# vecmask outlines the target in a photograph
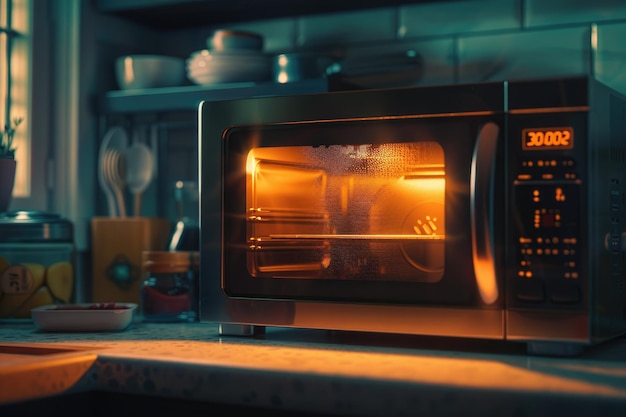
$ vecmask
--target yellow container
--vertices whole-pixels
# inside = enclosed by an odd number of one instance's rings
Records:
[[[162,218],[132,217],[124,218],[94,217],[91,222],[92,232],[92,294],[93,302],[126,302],[140,304],[140,290],[142,278],[142,253],[147,250],[162,250],[166,248],[171,231],[171,223],[168,219]]]
[[[56,214],[38,211],[13,211],[0,214],[0,319],[10,319],[31,318],[31,309],[42,305],[70,303],[74,301],[75,275],[74,269],[75,258],[72,223]]]

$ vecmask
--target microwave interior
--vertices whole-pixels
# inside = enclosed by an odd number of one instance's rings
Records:
[[[224,175],[224,231],[224,289],[229,296],[237,296],[360,300],[382,302],[422,302],[471,304],[476,296],[469,247],[469,170],[473,143],[478,124],[477,120],[438,121],[398,120],[360,121],[299,124],[295,125],[233,128],[224,135]]]
[[[445,167],[441,146],[434,142],[386,144],[336,145],[320,147],[277,147],[252,149],[247,158],[246,202],[249,208],[248,231],[250,248],[247,259],[248,271],[252,277],[413,280],[420,282],[440,281],[443,272],[445,228],[444,215]]]

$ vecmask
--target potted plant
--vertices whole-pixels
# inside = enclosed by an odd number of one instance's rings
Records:
[[[16,130],[23,120],[22,118],[13,118],[13,125],[7,124],[1,133],[0,140],[0,213],[6,211],[11,200],[15,178],[16,165],[15,156],[15,150],[13,140]]]

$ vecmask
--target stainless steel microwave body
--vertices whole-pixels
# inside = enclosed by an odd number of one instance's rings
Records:
[[[199,113],[201,245],[200,320],[219,323],[223,334],[253,332],[256,327],[273,326],[498,339],[527,343],[531,353],[570,353],[620,334],[626,330],[625,262],[626,102],[623,97],[592,78],[575,78],[325,93],[201,103]]]

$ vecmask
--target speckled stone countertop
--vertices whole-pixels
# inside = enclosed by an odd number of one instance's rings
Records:
[[[0,323],[0,346],[55,347],[58,353],[25,357],[0,354],[0,394],[0,404],[71,393],[94,391],[159,396],[287,411],[333,415],[394,416],[482,415],[551,416],[626,415],[626,337],[586,350],[582,355],[572,358],[529,357],[521,345],[487,341],[351,334],[295,329],[269,329],[264,337],[219,337],[216,325],[204,323],[176,324],[152,324],[136,322],[123,332],[89,333],[48,333],[37,331],[32,323]]]

